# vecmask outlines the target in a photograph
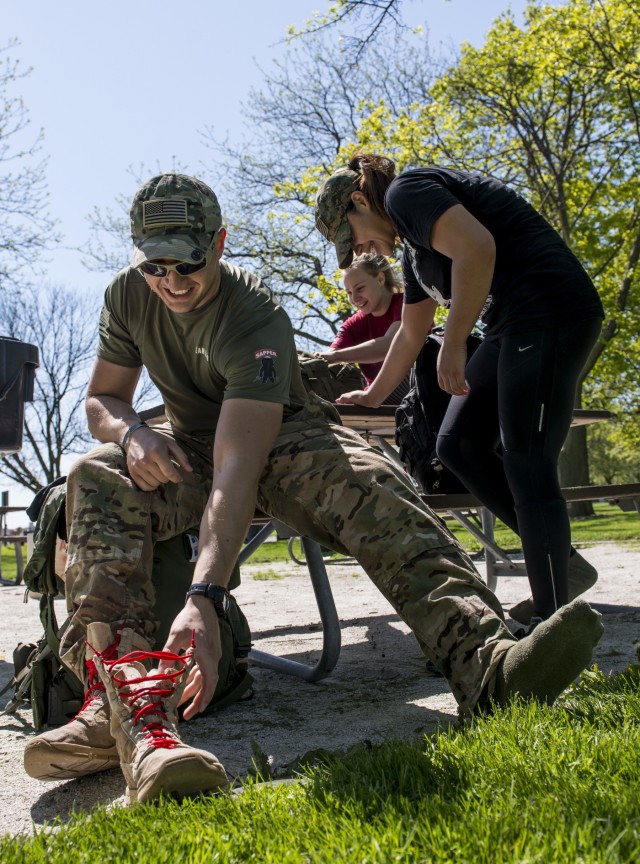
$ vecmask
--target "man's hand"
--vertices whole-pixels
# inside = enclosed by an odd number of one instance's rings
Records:
[[[446,345],[446,337],[439,353],[437,362],[438,382],[441,389],[452,395],[466,395],[470,390],[465,378],[465,370],[467,359],[467,352],[466,345],[450,347]]]
[[[125,446],[128,471],[134,483],[143,491],[153,491],[163,484],[170,482],[179,483],[183,478],[181,471],[192,472],[187,456],[174,441],[145,425],[139,425],[141,419],[132,408],[132,401],[141,368],[123,367],[98,358],[93,369],[87,392],[87,416],[91,433],[102,442],[121,442],[128,429],[135,425],[136,429],[128,435]]]
[[[206,708],[214,694],[218,677],[218,666],[221,655],[221,644],[218,617],[212,602],[206,597],[191,597],[173,622],[169,636],[163,650],[177,654],[190,648],[193,635],[195,646],[195,660],[197,665],[190,676],[181,702],[194,697],[184,712],[184,719],[188,720]],[[164,671],[170,666],[165,660],[160,663],[160,671]]]
[[[132,480],[143,491],[151,491],[168,482],[179,483],[183,481],[181,470],[191,473],[192,469],[187,456],[177,443],[148,427],[143,426],[131,433],[126,446],[127,467]]]
[[[379,407],[379,403],[376,399],[372,398],[368,391],[356,390],[358,391],[351,391],[338,396],[335,400],[337,404],[355,404],[364,407],[369,407],[374,408]]]

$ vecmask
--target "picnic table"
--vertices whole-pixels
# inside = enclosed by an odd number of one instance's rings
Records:
[[[444,513],[459,522],[483,547],[488,587],[495,592],[498,575],[527,575],[523,561],[515,560],[495,542],[494,532],[495,518],[471,493],[427,494],[422,493],[421,498],[432,509],[439,513]],[[359,431],[367,440],[381,448],[395,464],[400,464],[397,450],[393,446],[395,439],[395,406],[385,405],[375,409],[368,409],[353,405],[338,405],[344,424]],[[624,510],[634,509],[640,513],[640,484],[611,484],[562,488],[562,492],[567,502],[586,501],[607,501],[618,505]],[[613,419],[616,415],[609,410],[580,408],[573,411],[572,427],[588,425]]]

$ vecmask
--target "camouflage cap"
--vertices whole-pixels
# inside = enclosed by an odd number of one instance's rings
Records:
[[[353,256],[351,228],[347,219],[347,212],[351,203],[351,194],[359,189],[361,173],[345,168],[337,171],[327,179],[317,193],[315,207],[315,216],[316,226],[322,235],[329,241],[334,243],[339,267],[344,268],[350,264]]]
[[[140,187],[133,200],[130,212],[132,237],[134,250],[131,266],[136,267],[146,260],[168,258],[189,262],[197,262],[203,259],[212,241],[214,233],[222,226],[221,211],[215,193],[202,181],[182,174],[166,173],[152,178]]]

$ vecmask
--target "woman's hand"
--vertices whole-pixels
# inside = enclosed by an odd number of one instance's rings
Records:
[[[372,397],[368,391],[359,390],[347,392],[341,395],[335,400],[337,404],[352,404],[373,408],[379,407],[381,403]]]
[[[465,370],[467,359],[466,343],[460,346],[448,346],[445,339],[439,353],[437,362],[438,382],[441,389],[452,395],[466,395],[470,390],[465,378]]]

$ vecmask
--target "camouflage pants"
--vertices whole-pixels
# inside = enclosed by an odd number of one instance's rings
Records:
[[[514,640],[504,622],[500,603],[480,579],[465,551],[413,490],[404,473],[353,431],[327,421],[328,407],[312,400],[293,420],[284,424],[259,482],[257,508],[322,545],[355,557],[393,607],[414,632],[425,655],[445,674],[462,712],[471,711],[479,701],[491,695],[496,668]],[[175,436],[188,454],[194,471],[180,484],[168,484],[150,493],[139,490],[127,475],[124,455],[118,445],[101,445],[82,458],[72,468],[67,483],[69,554],[66,575],[67,599],[73,618],[60,646],[66,663],[82,676],[87,625],[93,621],[110,621],[115,631],[124,621],[150,638],[158,625],[153,616],[152,556],[154,544],[199,525],[211,489],[213,439],[195,439]]]

